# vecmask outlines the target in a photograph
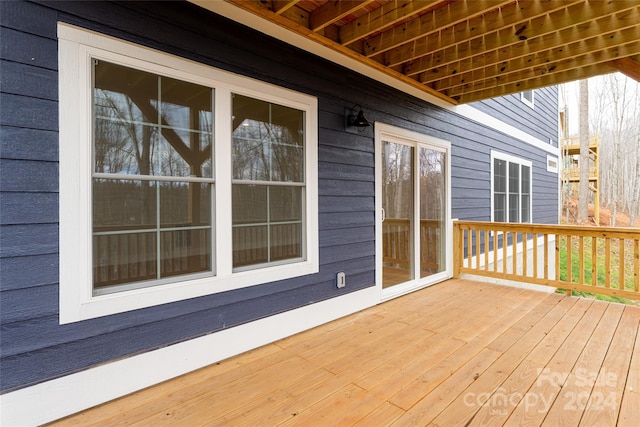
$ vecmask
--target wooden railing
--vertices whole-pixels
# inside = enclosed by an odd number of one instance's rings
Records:
[[[94,268],[93,275],[95,288],[178,275],[207,271],[211,271],[210,236],[211,232],[208,228],[161,230],[159,234],[154,230],[136,230],[131,227],[131,232],[127,232],[126,227],[119,227],[115,235],[112,230],[96,230],[93,241]],[[258,264],[302,257],[302,227],[300,223],[272,224],[268,235],[267,226],[246,226],[233,228],[233,267]],[[156,244],[159,236],[160,247]]]
[[[571,137],[562,138],[560,146],[566,150],[580,153],[580,136],[575,136]],[[599,135],[589,135],[589,147],[592,152],[598,149],[599,143]]]
[[[93,279],[95,288],[119,284],[158,279],[158,266],[160,270],[160,276],[165,277],[211,270],[210,241],[210,229],[188,229],[183,230],[161,231],[160,236],[160,252],[157,243],[158,235],[154,231],[113,234],[102,234],[94,235],[93,242],[93,254],[94,260]],[[161,258],[158,264],[158,254]]]
[[[635,299],[640,299],[640,228],[614,228],[527,224],[454,221],[454,276],[459,277],[462,273],[550,286],[563,289]]]
[[[570,181],[580,181],[580,168],[576,167],[571,167],[563,169],[564,178]],[[589,181],[593,181],[598,179],[598,170],[594,167],[590,167],[589,172]]]
[[[398,219],[386,218],[383,223],[383,262],[389,264],[405,267],[409,266],[412,252],[410,219]],[[442,256],[441,245],[442,241],[445,237],[442,233],[442,222],[437,220],[421,220],[420,223],[420,265],[422,271],[440,271],[441,266],[443,261]]]

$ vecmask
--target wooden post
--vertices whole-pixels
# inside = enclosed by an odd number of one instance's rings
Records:
[[[460,278],[460,269],[461,265],[463,256],[463,246],[462,235],[458,221],[454,221],[453,224],[453,274],[454,278]]]

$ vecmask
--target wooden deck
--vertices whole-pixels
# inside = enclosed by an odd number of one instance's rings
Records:
[[[530,290],[456,279],[442,283],[266,346],[65,419],[55,425],[161,425],[184,426],[216,425],[249,426],[347,426],[426,425],[449,426],[502,425],[640,426],[640,308]]]

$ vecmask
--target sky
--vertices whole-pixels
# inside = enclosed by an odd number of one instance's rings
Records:
[[[568,118],[569,136],[578,136],[579,122],[578,116],[579,114],[579,80],[561,85],[560,84],[559,95],[559,110],[562,111],[565,106],[568,108]],[[591,97],[603,85],[602,76],[589,79],[589,91]],[[640,84],[627,77],[632,84]],[[620,73],[615,73],[621,76],[624,76]],[[591,104],[590,109],[594,107]]]

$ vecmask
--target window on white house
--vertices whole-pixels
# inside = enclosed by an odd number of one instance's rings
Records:
[[[492,165],[492,220],[498,222],[531,222],[531,162],[507,155],[491,151]]]
[[[66,323],[318,272],[317,143],[317,98],[243,77],[64,24],[59,24],[60,90],[60,320]]]

